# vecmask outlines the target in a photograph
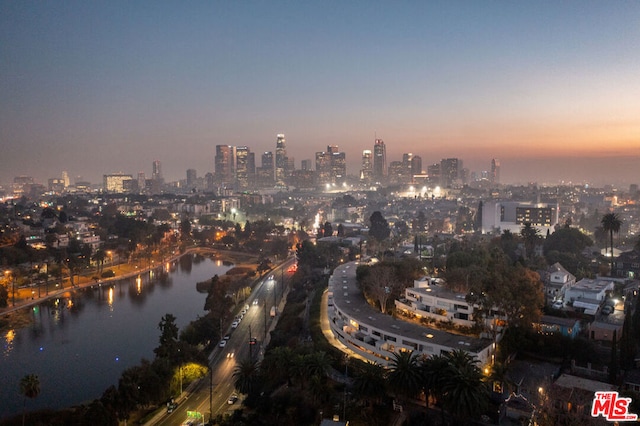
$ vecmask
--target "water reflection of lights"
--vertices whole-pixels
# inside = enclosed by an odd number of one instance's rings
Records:
[[[114,295],[113,287],[110,287],[108,293],[108,304],[111,311],[113,311],[113,307]]]
[[[137,293],[140,294],[141,292],[141,287],[142,281],[140,276],[139,275],[136,279]]]
[[[154,271],[153,269],[149,271],[149,275],[150,279],[153,279],[154,277]]]
[[[70,299],[69,299],[67,304],[67,308],[71,309],[69,308],[73,307],[73,301]]]
[[[5,334],[5,344],[3,350],[3,355],[7,356],[13,349],[13,344],[15,337],[15,331],[12,329]]]

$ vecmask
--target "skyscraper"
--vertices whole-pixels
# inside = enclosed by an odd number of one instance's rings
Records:
[[[65,188],[69,186],[70,185],[70,181],[69,176],[67,171],[62,171],[62,180]]]
[[[249,155],[250,151],[247,146],[240,146],[236,148],[236,155],[235,180],[237,189],[244,189],[248,188],[249,184]]]
[[[285,182],[287,166],[287,161],[286,142],[284,134],[278,134],[277,137],[276,147],[275,168],[275,180],[277,184],[284,184]]]
[[[215,166],[215,170],[214,170],[216,182],[221,186],[233,184],[234,178],[234,165],[235,155],[233,147],[226,145],[216,145]]]
[[[421,174],[422,172],[422,160],[420,156],[414,155],[411,160],[411,172],[412,176]]]
[[[457,158],[449,158],[441,160],[441,165],[440,169],[441,175],[441,185],[444,187],[450,187],[461,177],[460,173],[462,169],[462,161]]]
[[[262,154],[261,159],[261,166],[256,169],[256,174],[257,178],[256,183],[258,187],[265,188],[273,186],[274,182],[274,160],[272,151],[267,151]]]
[[[373,176],[376,181],[380,182],[384,181],[387,166],[386,165],[386,148],[384,142],[380,139],[376,139],[374,145],[373,172]]]
[[[373,176],[373,169],[372,154],[371,150],[363,150],[362,157],[362,162],[360,176],[360,180],[366,182],[370,182]]]
[[[155,180],[162,180],[161,162],[159,160],[155,160],[153,163],[152,168],[152,179]]]
[[[498,159],[494,158],[491,162],[491,167],[490,180],[492,184],[500,184],[500,163]]]
[[[197,173],[195,169],[187,169],[186,174],[186,181],[187,189],[191,190],[195,187],[197,178]]]
[[[153,162],[152,175],[152,183],[151,190],[152,194],[157,194],[161,193],[164,183],[161,167],[161,163],[158,159]]]

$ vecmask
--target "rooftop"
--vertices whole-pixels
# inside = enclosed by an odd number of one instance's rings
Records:
[[[404,321],[382,313],[368,304],[356,282],[356,269],[359,262],[351,262],[337,267],[329,281],[330,288],[332,287],[334,304],[349,317],[365,325],[397,335],[403,336],[427,345],[435,344],[455,349],[463,349],[469,352],[478,352],[492,344],[492,340],[456,334],[424,326],[408,321]]]

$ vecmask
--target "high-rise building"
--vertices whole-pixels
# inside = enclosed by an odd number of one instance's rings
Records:
[[[442,159],[440,164],[441,182],[442,187],[451,187],[461,177],[460,172],[462,169],[462,161],[456,158],[450,158],[446,159]]]
[[[273,153],[270,151],[263,153],[261,157],[261,166],[256,169],[256,185],[261,188],[265,188],[272,187],[274,183],[274,160]]]
[[[140,193],[145,192],[146,188],[146,181],[145,172],[141,171],[137,173],[138,190]]]
[[[153,162],[152,169],[152,179],[155,180],[162,180],[163,178],[161,168],[161,163],[158,159]]]
[[[329,145],[326,152],[316,152],[316,169],[317,181],[319,185],[334,184],[340,184],[346,181],[346,155],[344,152],[340,152],[337,145]]]
[[[235,180],[237,189],[245,189],[249,187],[249,177],[254,173],[249,171],[250,166],[249,161],[250,151],[247,146],[238,146],[235,151],[236,155],[235,168]]]
[[[386,148],[384,142],[380,139],[376,139],[374,144],[373,157],[373,177],[376,181],[380,182],[384,181],[386,170],[387,172],[386,159]]]
[[[161,162],[158,160],[153,161],[152,169],[151,194],[157,194],[161,193],[164,183],[161,166]]]
[[[186,181],[187,189],[191,190],[192,189],[196,186],[197,177],[197,173],[195,169],[187,169],[186,174]]]
[[[62,180],[65,188],[66,188],[70,185],[70,181],[69,176],[67,171],[62,171]]]
[[[339,184],[343,184],[346,180],[346,156],[345,152],[338,152],[336,147],[336,151],[331,153],[331,177],[332,183]]]
[[[278,134],[276,144],[275,167],[275,180],[277,184],[284,184],[286,179],[287,163],[286,140],[284,134]]]
[[[362,159],[360,175],[360,180],[369,183],[373,177],[373,167],[372,150],[363,150],[362,155]]]
[[[422,160],[420,156],[414,155],[411,160],[411,172],[412,176],[418,175],[422,174]]]
[[[234,181],[234,175],[235,169],[234,165],[235,157],[235,151],[234,147],[227,145],[216,145],[215,166],[215,170],[214,170],[216,182],[221,186],[232,185]]]
[[[500,163],[498,159],[494,158],[491,162],[490,182],[497,185],[500,184]]]
[[[132,175],[128,175],[121,173],[114,174],[107,174],[103,175],[103,191],[110,193],[124,193],[126,187],[130,186],[130,182],[127,186],[125,182],[134,180],[133,179]]]
[[[331,154],[327,152],[316,152],[315,157],[315,161],[317,184],[321,185],[331,184]]]
[[[427,180],[429,184],[434,185],[439,185],[441,180],[441,165],[438,163],[434,163],[436,164],[432,164],[427,167],[427,176],[428,176]]]
[[[312,171],[312,160],[310,159],[306,159],[301,161],[301,170],[304,171]]]

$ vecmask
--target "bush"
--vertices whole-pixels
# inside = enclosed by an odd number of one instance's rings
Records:
[[[101,275],[101,278],[110,278],[115,277],[116,274],[115,273],[113,270],[105,270],[107,271],[103,271]]]

